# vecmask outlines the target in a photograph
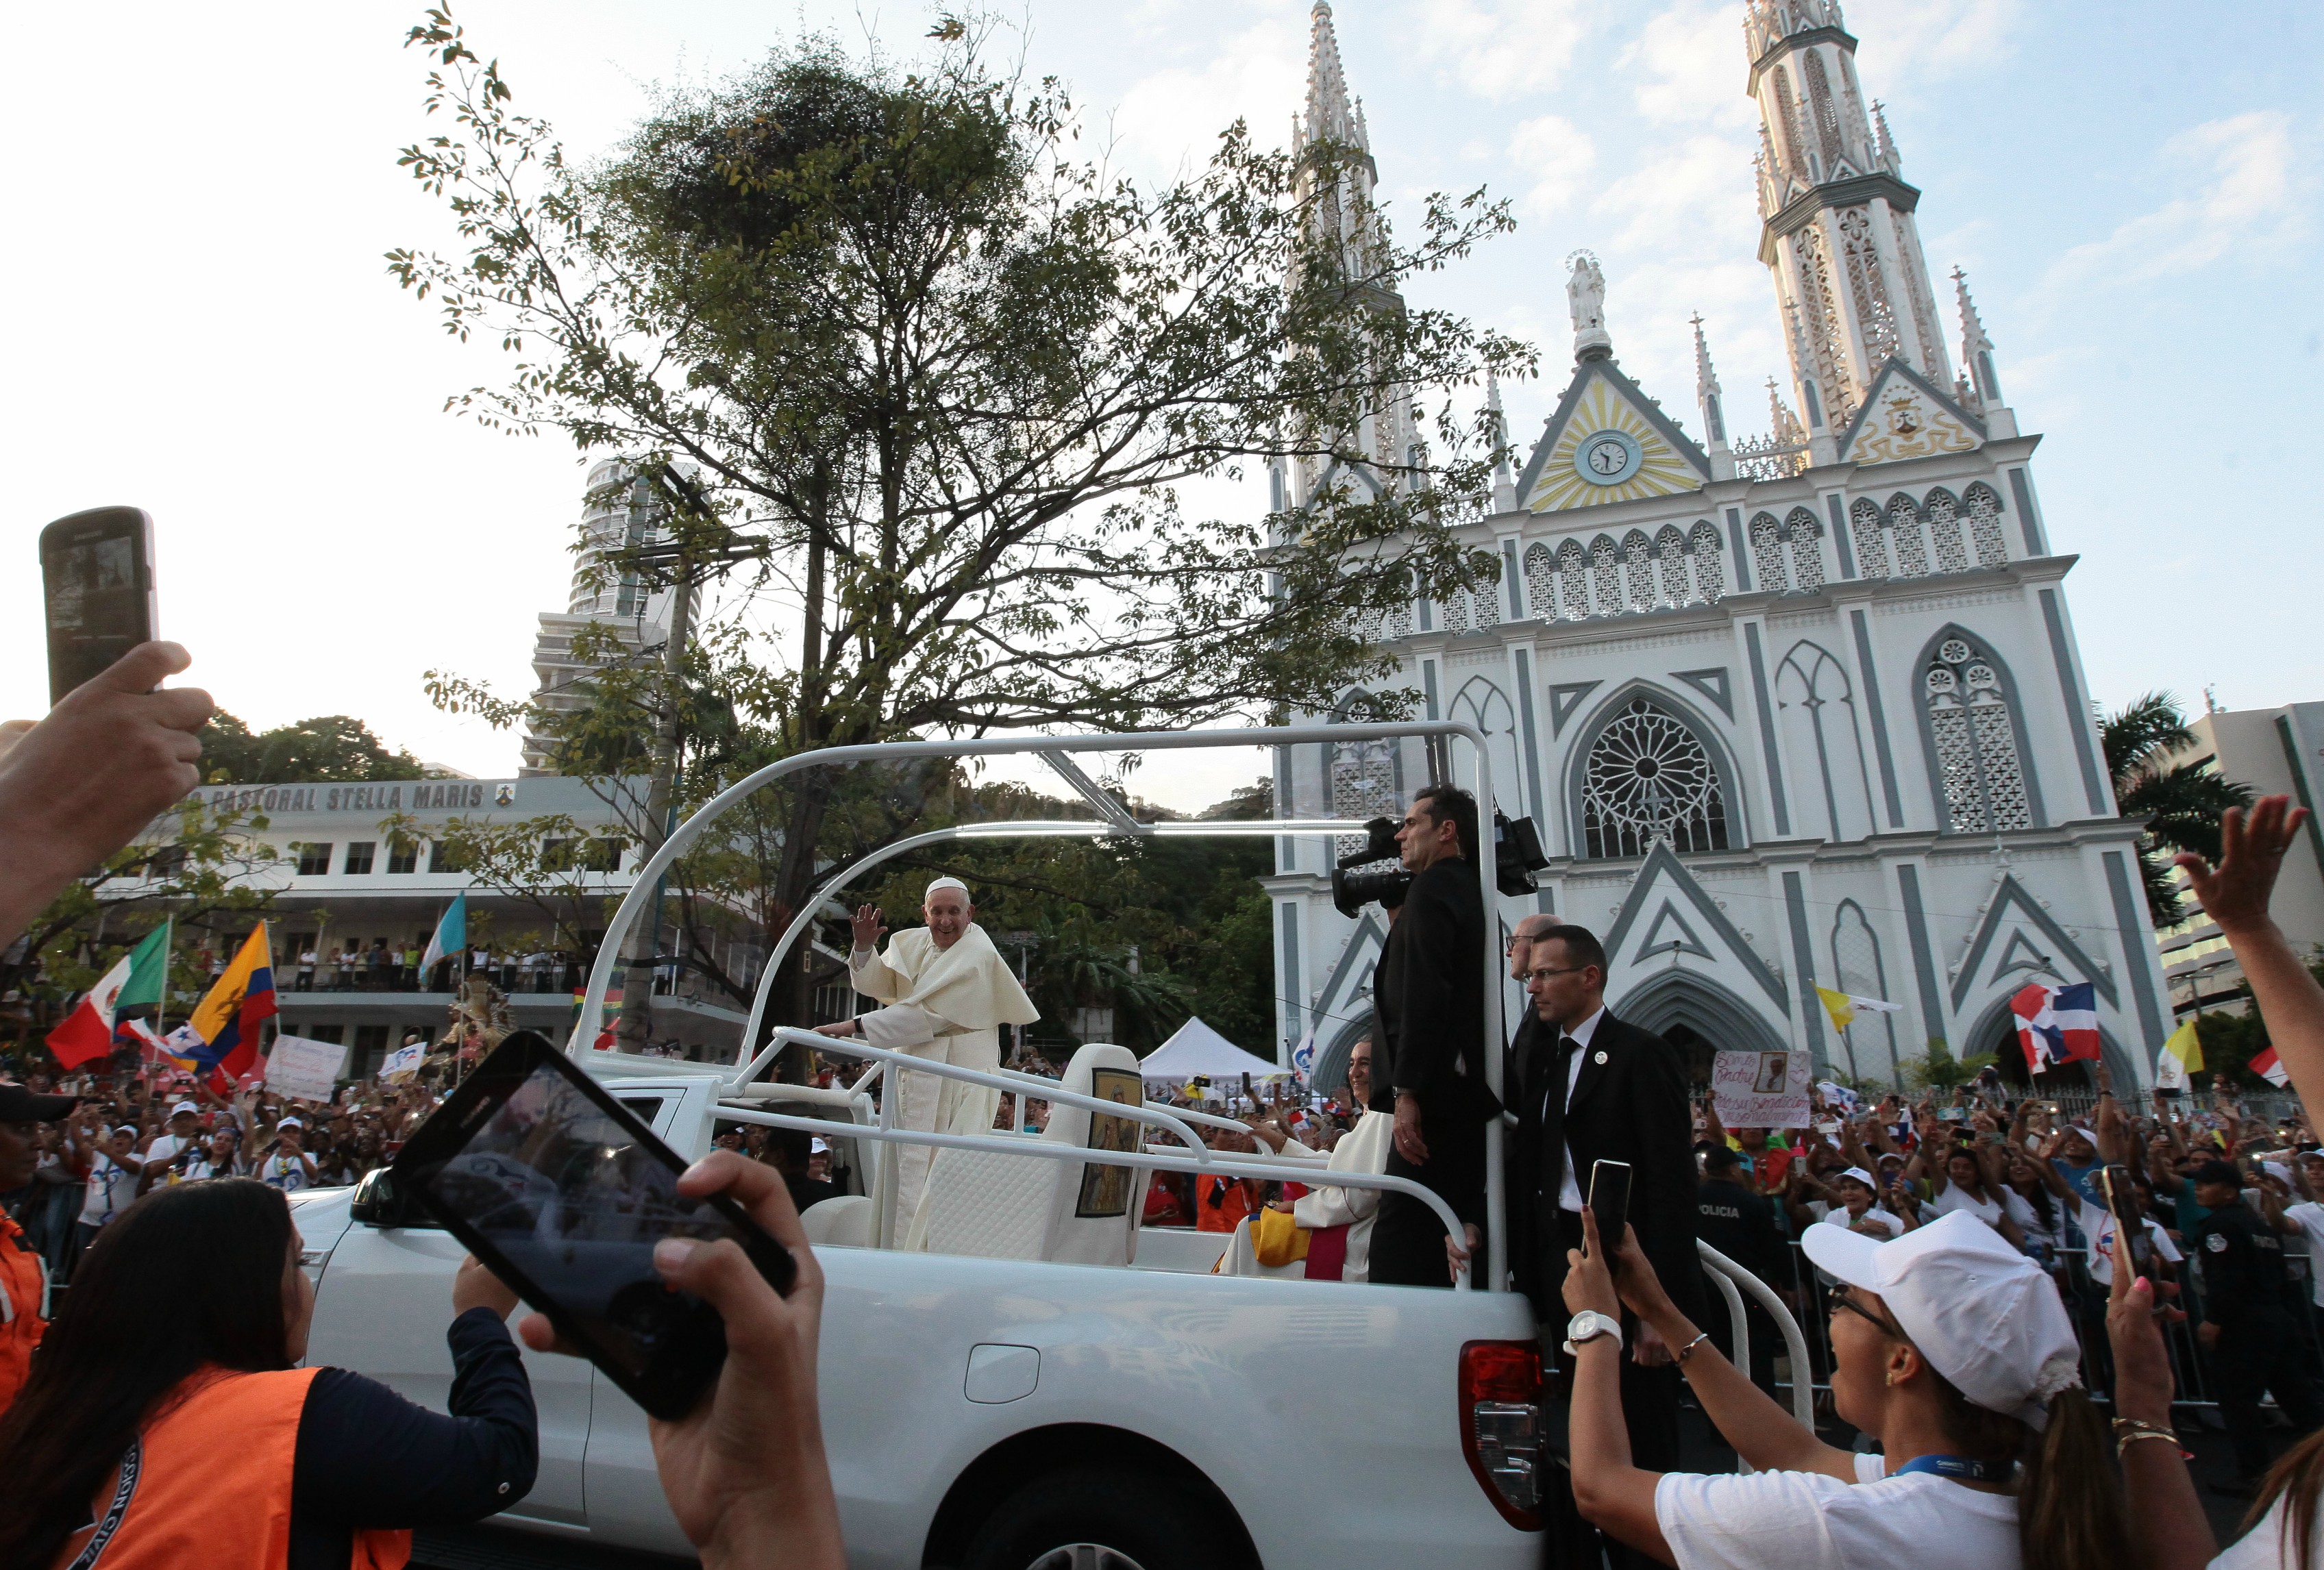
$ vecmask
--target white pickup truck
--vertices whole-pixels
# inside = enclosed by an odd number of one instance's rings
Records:
[[[1536,1332],[1527,1299],[1507,1290],[1431,1289],[1213,1275],[1223,1235],[1139,1226],[1148,1170],[1203,1171],[1314,1181],[1316,1169],[1203,1151],[1192,1115],[1141,1103],[1135,1057],[1119,1046],[1084,1045],[1062,1084],[930,1065],[929,1070],[1048,1099],[1054,1111],[1041,1136],[915,1134],[883,1124],[867,1088],[907,1058],[761,1025],[781,957],[848,885],[899,854],[967,839],[1364,834],[1367,825],[1332,818],[1139,822],[1077,767],[1075,754],[1411,738],[1467,745],[1477,800],[1494,801],[1485,738],[1465,723],[1430,722],[890,744],[801,753],[766,767],[706,804],[647,859],[605,933],[569,1049],[669,1145],[689,1159],[706,1153],[724,1122],[820,1130],[842,1142],[857,1191],[814,1207],[804,1219],[827,1279],[819,1366],[824,1432],[853,1564],[863,1570],[1196,1570],[1533,1565],[1542,1554],[1535,1508],[1542,1452]],[[732,1066],[687,1065],[592,1051],[616,957],[669,864],[745,796],[798,769],[968,754],[1036,753],[1092,811],[1087,821],[964,822],[901,839],[849,861],[819,888],[776,942]],[[369,1374],[440,1410],[452,1376],[442,1333],[462,1245],[378,1189],[303,1196],[297,1215],[318,1296],[309,1358]],[[678,1553],[687,1547],[661,1500],[642,1411],[584,1361],[527,1354],[541,1427],[538,1483],[503,1520],[527,1529]],[[936,1145],[925,1251],[895,1249],[895,1202],[877,1175],[901,1143]],[[778,1052],[810,1044],[872,1060],[875,1069],[841,1090],[769,1084],[761,1077]],[[1741,1339],[1738,1282],[1778,1315],[1797,1366],[1805,1366],[1799,1332],[1766,1287],[1705,1251]],[[1498,956],[1480,954],[1489,1084],[1498,1085],[1502,1035]],[[1497,1128],[1489,1129],[1488,1232],[1492,1257],[1507,1257]],[[1452,1226],[1452,1211],[1404,1179],[1335,1172],[1332,1182],[1411,1191]],[[1489,864],[1478,868],[1489,910],[1499,902]],[[1123,1138],[1122,1113],[1144,1122],[1143,1140]]]
[[[1222,1570],[1228,1566],[1532,1565],[1541,1551],[1531,1529],[1536,1395],[1520,1373],[1536,1348],[1529,1305],[1515,1294],[1211,1276],[1222,1235],[1143,1228],[1130,1268],[899,1251],[824,1242],[817,1249],[827,1281],[819,1364],[825,1437],[853,1566],[1104,1566],[1106,1570]],[[442,1410],[453,1373],[442,1335],[462,1245],[438,1228],[355,1219],[355,1189],[305,1196],[296,1214],[318,1293],[309,1360],[358,1370]],[[687,1551],[659,1492],[642,1411],[585,1361],[526,1353],[541,1424],[539,1481],[503,1523],[637,1548]],[[669,1063],[593,1053],[590,1069],[682,1155],[704,1153],[721,1112],[722,1070],[673,1072]],[[730,1115],[764,1106],[728,1096]]]

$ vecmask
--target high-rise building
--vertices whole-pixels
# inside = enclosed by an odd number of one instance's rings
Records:
[[[614,554],[659,544],[667,537],[664,510],[657,503],[649,482],[634,474],[627,460],[613,457],[593,465],[588,475],[573,580],[565,613],[541,613],[532,663],[538,678],[533,702],[553,712],[568,712],[586,702],[586,686],[593,672],[604,666],[574,653],[575,638],[594,626],[611,631],[630,660],[659,659],[670,627],[674,590],[648,583],[634,568],[607,561]],[[555,773],[552,739],[528,732],[523,741],[521,777]],[[690,474],[695,466],[682,463],[676,467]]]
[[[2135,863],[2138,827],[2116,813],[2062,586],[2074,560],[2051,549],[2029,469],[2038,436],[2020,434],[1965,279],[1954,273],[1960,372],[1949,356],[1895,142],[1858,81],[1853,38],[1834,0],[1751,0],[1745,21],[1750,91],[1761,113],[1760,245],[1790,361],[1764,436],[1733,436],[1702,322],[1695,321],[1700,442],[1621,370],[1602,270],[1584,252],[1571,260],[1575,369],[1545,428],[1463,540],[1499,564],[1499,582],[1401,607],[1371,629],[1401,665],[1383,685],[1417,691],[1425,716],[1465,721],[1486,737],[1498,807],[1536,820],[1551,859],[1537,896],[1500,902],[1503,928],[1536,909],[1591,927],[1609,949],[1611,1006],[1690,1050],[1811,1051],[1822,1072],[1899,1083],[1935,1041],[1956,1057],[1995,1051],[2020,1076],[2008,999],[2029,983],[2090,982],[2117,1083],[2145,1083],[2171,1019]],[[1369,980],[1386,926],[1377,907],[1342,917],[1327,882],[1341,840],[1284,835],[1273,877],[1282,1054],[1310,1042],[1323,1086],[1370,1025]],[[1277,810],[1360,817],[1395,811],[1434,771],[1420,744],[1357,743],[1280,749]],[[1316,5],[1305,126],[1371,148],[1345,80],[1328,5]],[[1899,1004],[1835,1032],[1819,987]],[[1277,504],[1301,505],[1336,477],[1281,471]],[[1382,430],[1361,448],[1392,463],[1402,435]],[[1351,689],[1325,721],[1362,713],[1365,693]]]
[[[2194,765],[2247,786],[2259,795],[2285,794],[2312,812],[2324,798],[2324,702],[2310,702],[2265,710],[2231,711],[2212,708],[2190,722],[2195,741],[2162,760],[2168,766]],[[2182,896],[2187,919],[2156,934],[2176,1015],[2182,1018],[2209,1007],[2241,1014],[2248,1007],[2248,983],[2227,941],[2190,896]],[[2270,912],[2297,952],[2324,956],[2324,828],[2311,816],[2298,845],[2282,860]]]

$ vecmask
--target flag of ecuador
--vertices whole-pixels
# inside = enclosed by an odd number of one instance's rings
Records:
[[[278,1013],[266,923],[261,921],[189,1018],[188,1026],[204,1043],[192,1055],[198,1069],[210,1070],[209,1083],[214,1093],[227,1094],[237,1078],[256,1064],[261,1022]]]

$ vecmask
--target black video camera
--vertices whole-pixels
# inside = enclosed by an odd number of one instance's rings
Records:
[[[1400,857],[1397,820],[1383,816],[1367,822],[1368,842],[1362,849],[1340,858],[1332,875],[1333,902],[1341,914],[1352,919],[1363,905],[1376,902],[1390,911],[1399,907],[1415,875],[1401,867],[1358,873],[1350,869]],[[1496,889],[1503,895],[1516,897],[1537,891],[1535,873],[1549,864],[1531,818],[1510,819],[1497,810],[1494,815]]]

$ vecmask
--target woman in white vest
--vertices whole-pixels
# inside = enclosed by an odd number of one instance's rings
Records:
[[[999,1026],[1030,1024],[1040,1017],[991,940],[974,922],[971,893],[960,879],[945,877],[929,883],[924,894],[925,927],[895,933],[883,954],[873,951],[884,925],[877,905],[862,905],[852,921],[853,942],[849,962],[853,988],[886,1005],[856,1018],[819,1027],[825,1035],[860,1036],[869,1044],[970,1069],[991,1071],[1000,1068]],[[999,1091],[932,1075],[891,1071],[886,1081],[896,1099],[895,1127],[957,1134],[988,1134],[998,1106]],[[921,1246],[924,1232],[919,1223],[934,1149],[925,1145],[901,1145],[895,1162],[897,1235],[908,1248]]]

